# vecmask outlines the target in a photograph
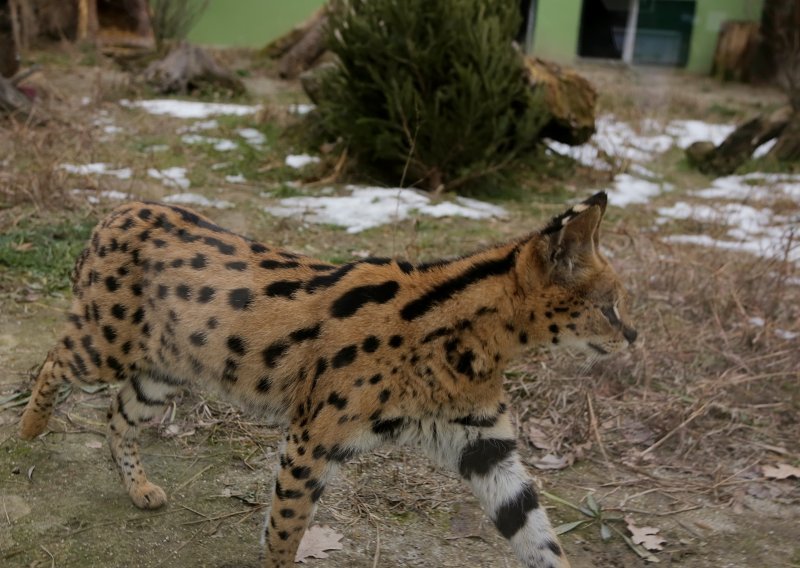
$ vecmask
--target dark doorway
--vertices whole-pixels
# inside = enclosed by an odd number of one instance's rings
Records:
[[[626,27],[628,23],[630,0],[584,0],[581,21],[579,41],[579,56],[586,57],[612,59],[622,59],[624,48]]]

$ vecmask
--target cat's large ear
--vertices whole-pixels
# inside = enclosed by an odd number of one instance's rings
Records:
[[[601,192],[572,207],[562,214],[552,220],[548,226],[542,231],[542,235],[547,239],[547,252],[551,270],[553,274],[567,277],[579,269],[596,254],[599,246],[599,229],[607,204],[607,194]]]

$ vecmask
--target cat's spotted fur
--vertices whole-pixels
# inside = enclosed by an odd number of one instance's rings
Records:
[[[554,219],[547,227],[526,237],[457,259],[419,265],[391,259],[370,259],[337,266],[263,245],[231,233],[185,208],[137,202],[118,207],[97,228],[75,267],[73,304],[64,334],[43,365],[22,420],[21,436],[29,440],[45,430],[60,383],[121,382],[109,412],[109,444],[127,491],[138,508],[158,508],[167,501],[163,490],[148,480],[139,458],[138,427],[160,413],[169,399],[185,386],[213,387],[287,429],[265,532],[265,567],[291,567],[299,543],[328,480],[337,465],[386,442],[418,445],[442,466],[458,472],[471,486],[484,508],[527,568],[568,567],[527,471],[519,459],[502,385],[503,367],[524,344],[573,344],[592,352],[609,353],[635,341],[636,332],[626,323],[624,290],[598,247],[598,229],[606,204],[605,194],[598,194]]]

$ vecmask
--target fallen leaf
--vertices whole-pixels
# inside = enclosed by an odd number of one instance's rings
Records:
[[[16,244],[11,246],[12,249],[18,252],[25,252],[30,250],[34,247],[33,243],[27,242]]]
[[[762,466],[762,472],[764,476],[769,479],[782,480],[787,479],[790,477],[800,478],[800,468],[795,467],[787,464],[779,464],[776,466]]]
[[[103,443],[99,441],[93,440],[94,441],[89,441],[85,443],[85,446],[92,449],[100,449],[103,447]]]
[[[547,454],[541,458],[530,461],[531,465],[541,470],[558,470],[566,468],[570,466],[574,463],[575,459],[574,455],[571,452],[560,457],[553,454]]]
[[[530,420],[528,426],[528,438],[532,445],[539,449],[546,450],[553,450],[553,436],[548,433],[548,427],[552,428],[552,422],[548,420],[540,421]]]
[[[316,558],[323,559],[329,557],[324,551],[339,550],[343,549],[343,545],[339,542],[344,536],[327,526],[314,525],[306,531],[301,541],[295,557],[295,563],[305,563],[306,559],[311,558]]]
[[[653,527],[638,527],[634,525],[630,517],[625,517],[627,528],[631,533],[631,538],[634,543],[641,545],[648,550],[653,551],[657,551],[662,550],[666,540],[657,535],[660,529]]]
[[[482,538],[486,536],[483,524],[484,524],[485,514],[477,505],[461,504],[458,509],[452,516],[450,520],[450,539],[469,538]]]

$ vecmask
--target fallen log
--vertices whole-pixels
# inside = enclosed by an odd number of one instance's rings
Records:
[[[732,173],[743,163],[751,158],[756,148],[777,137],[778,142],[768,155],[777,157],[776,148],[780,145],[783,159],[800,149],[800,136],[796,136],[794,142],[789,141],[781,143],[788,125],[793,121],[793,113],[791,107],[786,106],[766,116],[761,115],[751,119],[740,126],[723,141],[718,147],[708,142],[697,142],[689,147],[686,152],[689,162],[702,172],[715,175],[727,175]]]
[[[143,74],[145,80],[157,90],[163,94],[176,93],[186,94],[190,91],[207,88],[213,88],[226,90],[236,94],[244,93],[245,87],[241,80],[229,71],[217,63],[211,55],[203,49],[183,42],[162,60],[154,62],[146,68]]]

